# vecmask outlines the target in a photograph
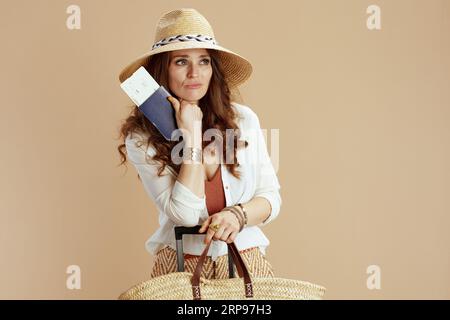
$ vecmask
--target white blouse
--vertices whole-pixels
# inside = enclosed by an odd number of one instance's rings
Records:
[[[239,118],[237,124],[241,133],[240,140],[248,141],[248,146],[237,150],[236,155],[240,165],[236,168],[241,174],[241,178],[237,179],[229,172],[224,164],[220,165],[226,202],[226,206],[231,206],[240,203],[244,204],[255,197],[262,197],[268,200],[271,206],[271,213],[265,221],[256,226],[247,226],[235,237],[235,243],[240,251],[252,247],[258,247],[263,254],[270,243],[260,228],[273,220],[278,216],[281,204],[280,185],[268,153],[264,136],[260,126],[259,118],[254,111],[247,106],[233,102],[232,107],[237,111]],[[157,174],[160,163],[150,158],[155,154],[154,148],[150,145],[146,154],[146,137],[135,132],[126,137],[125,143],[129,161],[134,165],[140,177],[146,192],[154,202],[159,212],[159,227],[145,244],[147,251],[154,255],[166,245],[176,249],[175,242],[174,226],[193,226],[200,225],[209,217],[206,204],[206,197],[199,197],[177,180],[177,173],[167,165],[159,178]],[[205,233],[197,235],[183,235],[183,242],[184,253],[200,256],[205,247],[204,241]],[[228,253],[227,244],[222,240],[212,241],[208,254],[215,261],[217,257]]]

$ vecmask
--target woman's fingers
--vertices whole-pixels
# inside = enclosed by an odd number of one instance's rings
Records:
[[[175,98],[171,96],[168,96],[167,98],[172,105],[176,113],[179,113],[180,107],[180,102]]]
[[[208,228],[208,230],[206,234],[204,242],[205,244],[209,244],[213,237],[215,233],[215,231],[210,228]]]
[[[230,243],[234,241],[239,231],[238,231],[234,225],[234,220],[231,224],[230,220],[231,218],[236,219],[234,215],[225,214],[217,213],[207,218],[203,223],[199,230],[199,234],[207,231],[205,236],[204,243],[207,244],[213,239],[216,240],[220,240],[225,242]],[[209,227],[212,225],[215,225],[217,224],[221,225],[217,231],[215,231]]]
[[[219,231],[215,231],[210,228],[209,227],[205,237],[204,243],[207,244],[213,239],[216,240],[220,240],[229,243],[233,242],[237,234],[237,231],[233,231],[229,228],[225,229],[222,225],[218,230]]]
[[[228,243],[229,242],[227,242],[229,238],[232,233],[232,230],[228,229],[226,229],[222,234],[219,240],[221,240]]]
[[[221,227],[214,233],[213,238],[215,240],[220,240],[222,236],[225,231],[225,228],[223,226],[219,226]]]
[[[233,231],[226,241],[226,243],[229,243],[227,244],[234,242],[235,239],[238,233],[238,231]]]
[[[208,219],[204,221],[200,229],[199,228],[199,233],[204,233],[202,232],[206,231],[210,224],[211,218],[212,217],[208,217]]]

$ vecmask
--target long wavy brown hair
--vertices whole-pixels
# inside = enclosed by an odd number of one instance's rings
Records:
[[[222,143],[223,158],[228,160],[227,153],[232,151],[233,163],[226,163],[227,170],[236,178],[240,179],[240,172],[236,169],[239,165],[236,157],[237,149],[243,146],[237,143],[240,137],[240,132],[236,123],[237,115],[231,106],[231,100],[240,99],[239,91],[236,87],[231,90],[224,76],[223,69],[218,52],[212,49],[206,49],[211,57],[212,75],[207,93],[198,103],[203,114],[202,123],[202,128],[203,134],[207,129],[215,128],[220,130],[222,136],[213,136],[214,142]],[[182,164],[174,164],[171,157],[172,150],[180,141],[167,141],[158,130],[143,114],[136,105],[132,105],[130,115],[123,121],[121,125],[118,139],[122,142],[117,149],[121,158],[121,162],[119,166],[127,162],[125,139],[131,132],[138,132],[143,133],[148,136],[147,143],[147,150],[151,144],[154,148],[156,153],[152,159],[158,161],[161,165],[158,169],[158,175],[160,177],[166,166],[170,167],[178,174]],[[170,52],[164,52],[152,56],[144,65],[147,70],[160,85],[164,86],[171,95],[178,98],[170,89],[168,85],[168,71],[170,60]],[[226,137],[226,129],[234,129],[232,149],[226,145],[231,143],[230,139]],[[202,147],[203,149],[211,142],[202,140]],[[247,147],[248,142],[244,141],[244,147]]]

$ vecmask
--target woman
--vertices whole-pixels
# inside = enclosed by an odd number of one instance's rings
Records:
[[[136,107],[125,121],[121,129],[121,137],[126,142],[117,148],[122,157],[122,164],[126,161],[125,148],[129,159],[135,167],[147,193],[155,203],[159,212],[159,228],[146,243],[146,249],[156,257],[150,277],[155,277],[176,271],[176,259],[174,226],[201,226],[200,235],[187,235],[183,237],[185,260],[185,271],[193,273],[199,257],[207,244],[212,241],[201,277],[219,279],[228,277],[227,243],[234,242],[241,253],[251,275],[261,277],[274,277],[273,268],[265,258],[265,249],[270,243],[259,227],[267,224],[277,217],[281,205],[280,186],[268,154],[258,117],[249,107],[232,101],[231,92],[250,77],[253,68],[245,58],[217,44],[210,23],[195,9],[179,9],[164,14],[159,21],[152,50],[128,65],[121,73],[118,79],[122,82],[141,66],[145,67],[158,83],[166,88],[172,96],[168,99],[174,108],[178,127],[182,133],[182,161],[174,161],[179,154],[173,150],[179,146],[180,141],[167,141]]]

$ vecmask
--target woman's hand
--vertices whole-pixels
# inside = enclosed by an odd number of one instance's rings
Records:
[[[225,241],[226,243],[230,243],[234,241],[239,231],[240,227],[240,223],[238,219],[232,212],[228,210],[224,210],[216,213],[211,216],[209,216],[207,220],[205,220],[200,229],[198,233],[203,233],[206,229],[207,231],[204,243],[208,244],[212,239]],[[215,231],[209,227],[212,225],[220,225],[219,230]]]
[[[201,110],[196,104],[192,104],[182,99],[181,102],[175,98],[170,95],[167,99],[170,101],[175,111],[176,121],[179,129],[186,130],[193,137],[195,130],[200,129],[200,136],[201,134],[202,124],[202,120],[203,114]]]

